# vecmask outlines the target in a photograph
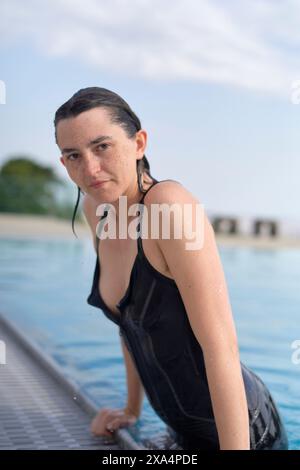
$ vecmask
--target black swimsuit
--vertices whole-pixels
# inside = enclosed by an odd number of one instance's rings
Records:
[[[138,371],[146,394],[152,407],[172,432],[182,449],[219,449],[219,442],[206,375],[203,352],[191,328],[180,293],[174,280],[157,271],[150,263],[144,254],[142,240],[138,236],[137,243],[138,252],[134,262],[127,291],[117,306],[121,314],[113,313],[105,304],[99,293],[100,262],[97,255],[92,288],[87,300],[89,304],[101,309],[106,316],[118,326]],[[251,449],[288,449],[288,443],[285,430],[278,411],[266,386],[256,374],[241,363],[249,411]],[[159,182],[154,179],[154,183],[146,192]],[[140,203],[143,204],[145,192]]]

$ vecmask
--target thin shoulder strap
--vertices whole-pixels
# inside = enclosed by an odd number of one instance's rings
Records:
[[[142,204],[144,203],[144,199],[146,195],[151,188],[158,183],[160,182],[154,178],[153,177],[153,181],[154,181],[152,185],[144,192],[142,197],[140,201],[138,202]]]
[[[98,251],[100,238],[98,236],[96,231],[95,237],[96,241],[97,257],[98,255]],[[101,220],[107,217],[108,212],[109,211],[105,210],[103,215],[99,218],[99,222],[97,223],[101,222]]]
[[[147,189],[139,203],[142,204],[144,204],[144,199],[146,195],[153,186],[159,183],[166,181],[171,181],[178,182],[175,180],[169,179],[161,180],[159,181],[153,178],[154,179],[154,183]],[[142,244],[142,239],[140,233],[137,239],[138,253],[143,255],[145,256]],[[140,232],[141,228],[141,220],[140,220],[137,226],[137,232]]]
[[[140,201],[138,202],[142,204],[144,203],[144,199],[146,195],[151,189],[154,186],[159,183],[167,181],[172,181],[177,182],[176,180],[170,179],[161,180],[157,180],[154,178],[153,177],[154,183],[144,192],[142,197]]]

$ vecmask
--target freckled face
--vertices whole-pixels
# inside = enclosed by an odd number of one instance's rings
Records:
[[[120,125],[112,123],[109,113],[105,108],[99,107],[83,112],[77,116],[61,120],[58,124],[56,129],[58,145],[62,153],[61,160],[73,182],[81,188],[83,192],[89,194],[97,201],[113,202],[117,200],[120,195],[126,194],[136,187],[136,160],[142,158],[146,147],[147,133],[140,129],[133,138],[129,139],[124,129]],[[99,180],[102,184],[95,186],[90,186]]]

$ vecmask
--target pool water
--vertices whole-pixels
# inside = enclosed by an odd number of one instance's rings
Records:
[[[96,402],[101,407],[121,407],[125,405],[126,395],[126,378],[117,326],[108,320],[100,310],[87,304],[86,300],[91,288],[96,256],[90,239],[76,240],[0,239],[0,311],[15,323],[56,360],[66,375],[78,383],[82,391]],[[292,343],[300,338],[300,324],[299,320],[300,296],[299,284],[300,274],[300,251],[290,249],[266,250],[251,248],[231,248],[219,248],[224,269],[239,340],[241,360],[264,380],[271,392],[279,408],[288,433],[290,449],[300,449],[300,365],[292,361]],[[141,418],[132,432],[138,441],[165,433],[165,426],[154,412],[145,397]]]

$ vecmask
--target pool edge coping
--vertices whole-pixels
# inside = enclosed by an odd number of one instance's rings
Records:
[[[76,401],[81,408],[92,418],[99,411],[99,406],[83,393],[77,383],[70,378],[71,377],[66,378],[62,370],[54,359],[50,356],[44,353],[40,347],[35,341],[28,338],[20,329],[17,325],[10,320],[0,311],[0,323],[11,335],[21,347],[27,351],[33,359],[41,365],[65,390],[68,395],[73,399],[76,397]],[[145,450],[146,448],[136,442],[126,429],[118,429],[114,434],[116,443],[124,450]]]

